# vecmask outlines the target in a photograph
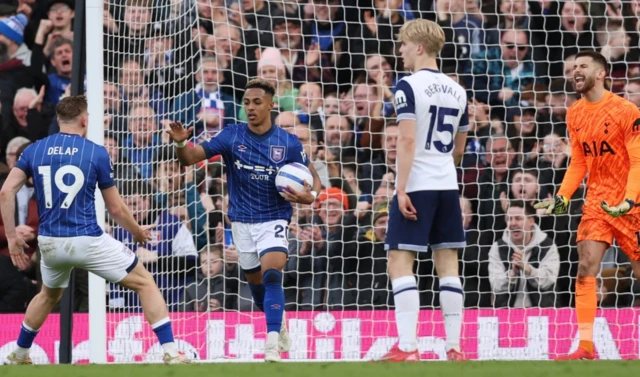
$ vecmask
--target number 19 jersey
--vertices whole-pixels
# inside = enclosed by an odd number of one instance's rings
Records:
[[[107,150],[81,136],[62,133],[58,133],[37,141],[26,148],[16,164],[16,168],[21,169],[27,176],[33,179],[38,206],[39,220],[39,235],[53,237],[101,236],[103,232],[97,222],[95,207],[95,193],[96,185],[101,189],[106,189],[115,185],[112,166]]]
[[[452,152],[454,148],[455,135],[459,132],[467,132],[469,128],[466,92],[460,85],[444,74],[435,70],[423,69],[400,80],[396,86],[395,100],[397,121],[406,120],[416,120],[414,161],[409,176],[406,192],[434,190],[458,190],[456,169],[453,162]]]

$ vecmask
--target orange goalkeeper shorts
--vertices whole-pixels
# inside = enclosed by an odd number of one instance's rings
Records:
[[[611,246],[614,237],[620,247],[631,260],[640,260],[640,214],[636,213],[614,218],[604,213],[601,215],[585,214],[582,219],[578,228],[577,238],[577,242],[584,240],[589,240],[606,242]]]

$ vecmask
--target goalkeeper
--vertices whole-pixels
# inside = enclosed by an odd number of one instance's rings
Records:
[[[546,208],[546,214],[563,214],[567,212],[569,200],[588,173],[587,194],[577,236],[577,243],[579,258],[578,274],[576,282],[576,308],[580,340],[580,346],[574,353],[559,357],[558,360],[594,359],[593,326],[597,308],[596,279],[604,252],[610,247],[614,238],[629,258],[636,277],[640,277],[640,211],[634,208],[639,201],[638,194],[640,190],[640,110],[632,103],[614,94],[605,88],[608,63],[601,54],[589,50],[576,55],[573,74],[575,90],[584,96],[567,110],[567,124],[571,145],[571,162],[555,199],[536,204],[535,209]]]

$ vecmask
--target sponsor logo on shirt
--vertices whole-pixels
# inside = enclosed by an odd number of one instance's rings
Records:
[[[400,90],[398,90],[395,95],[396,109],[400,109],[406,107],[407,105],[406,95],[405,95],[404,91]]]

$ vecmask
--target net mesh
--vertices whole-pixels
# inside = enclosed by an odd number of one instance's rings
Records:
[[[440,69],[468,89],[471,130],[458,177],[468,246],[459,252],[465,296],[464,350],[471,359],[546,359],[576,348],[577,327],[572,309],[577,265],[576,230],[580,220],[584,186],[576,194],[568,215],[537,218],[536,232],[545,233],[556,246],[538,268],[546,271],[533,288],[522,278],[515,290],[497,276],[506,268],[491,246],[504,236],[506,205],[511,198],[532,202],[555,195],[571,157],[565,122],[566,108],[578,99],[571,84],[573,57],[577,52],[594,48],[611,60],[610,87],[640,106],[639,1],[495,1],[437,0],[313,1],[125,0],[111,2],[105,15],[105,143],[112,151],[119,188],[138,222],[155,225],[153,243],[133,249],[155,278],[168,302],[179,347],[202,360],[262,359],[266,326],[262,313],[253,306],[246,280],[240,271],[227,216],[226,166],[219,156],[188,169],[181,168],[165,134],[159,131],[171,120],[193,127],[194,142],[209,139],[227,125],[247,120],[242,105],[243,88],[250,78],[263,77],[278,87],[273,121],[299,137],[326,187],[336,188],[338,194],[316,207],[297,205],[289,229],[290,252],[284,275],[287,317],[294,345],[285,358],[296,360],[367,359],[384,354],[394,344],[396,333],[384,242],[389,203],[394,189],[397,132],[392,101],[396,83],[404,74],[395,36],[403,23],[416,18],[434,19],[444,28],[447,40],[440,58]],[[629,358],[638,356],[637,331],[630,331],[638,316],[633,308],[637,291],[627,256],[614,245],[605,254],[598,282],[601,311],[596,322],[596,345],[602,358]],[[162,353],[134,295],[110,285],[107,320],[109,361],[159,361]],[[415,268],[421,300],[420,349],[424,358],[444,358],[444,329],[439,310],[437,277],[430,252],[419,254]],[[126,236],[112,223],[109,232],[125,240]]]

